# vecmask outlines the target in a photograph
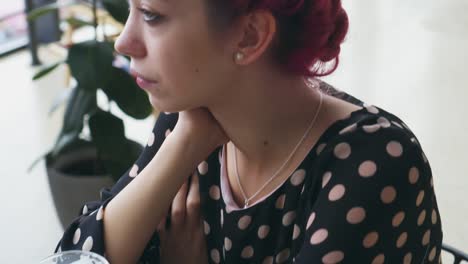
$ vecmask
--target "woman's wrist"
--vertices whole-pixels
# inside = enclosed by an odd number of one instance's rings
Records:
[[[204,138],[198,137],[192,133],[185,131],[175,129],[166,139],[167,141],[170,137],[176,144],[180,144],[186,151],[189,156],[193,157],[194,162],[198,165],[201,162],[214,151],[217,147],[216,142],[212,142],[209,138]]]

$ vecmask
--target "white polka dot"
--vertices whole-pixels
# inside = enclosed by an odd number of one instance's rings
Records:
[[[150,147],[154,144],[155,138],[155,137],[154,133],[151,133],[149,137],[147,142],[147,146]]]
[[[282,209],[284,208],[285,200],[285,194],[281,194],[283,195],[280,195],[276,201],[275,206],[278,209]]]
[[[401,233],[397,240],[396,245],[397,248],[402,248],[406,242],[408,237],[408,236],[407,232],[402,232],[404,233]]]
[[[226,250],[227,251],[231,250],[232,246],[232,241],[227,237],[225,237],[224,242],[224,247]]]
[[[304,181],[306,173],[305,170],[301,169],[294,172],[294,173],[291,177],[290,181],[292,185],[297,186],[299,185]]]
[[[379,111],[376,107],[371,105],[371,106],[366,107],[367,111],[373,114],[378,114],[379,112]]]
[[[341,135],[348,133],[350,133],[356,130],[357,126],[356,122],[355,124],[350,125],[341,130],[339,133]]]
[[[410,130],[410,129],[404,122],[400,123],[407,129]]]
[[[322,144],[318,145],[317,149],[316,150],[318,156],[323,150],[326,146],[326,143],[320,143]]]
[[[282,222],[284,226],[288,226],[292,224],[296,216],[296,212],[294,211],[290,211],[284,215],[282,221]]]
[[[388,204],[392,203],[395,199],[397,194],[396,189],[392,186],[387,186],[383,188],[383,189],[380,196],[383,203]]]
[[[78,227],[74,234],[73,239],[73,243],[74,245],[78,244],[78,243],[80,239],[81,233],[81,229],[79,228]]]
[[[241,257],[245,259],[253,257],[254,253],[254,250],[252,246],[247,246],[242,250],[241,255]]]
[[[323,228],[314,232],[310,239],[310,244],[313,245],[317,245],[321,243],[327,239],[328,235],[328,230]]]
[[[331,178],[332,174],[330,171],[328,171],[324,173],[322,177],[322,188],[324,188],[328,183]]]
[[[221,209],[220,212],[220,222],[222,228],[223,226],[224,220],[224,216],[223,209]]]
[[[399,142],[395,141],[392,141],[387,144],[386,149],[388,154],[393,157],[399,157],[401,156],[403,152],[403,148],[401,144]]]
[[[301,232],[300,228],[299,226],[295,224],[294,227],[293,236],[293,240],[297,239],[299,236]]]
[[[203,162],[199,164],[198,169],[201,175],[205,175],[208,171],[208,163],[205,161],[203,161]]]
[[[322,257],[322,262],[326,264],[334,264],[339,262],[343,260],[344,256],[344,254],[342,251],[336,250],[328,253]]]
[[[425,246],[429,243],[430,239],[431,232],[432,231],[428,230],[424,233],[422,240],[422,245]]]
[[[263,264],[273,264],[273,262],[274,258],[271,256],[267,256],[269,257],[266,257],[262,263]]]
[[[170,115],[172,113],[170,112],[165,112],[164,111],[165,115]]]
[[[428,259],[429,261],[433,261],[435,257],[436,253],[436,246],[432,247],[431,251],[430,251]]]
[[[220,254],[218,250],[216,249],[212,249],[210,253],[212,261],[215,263],[220,263]]]
[[[421,190],[418,195],[416,201],[416,206],[420,206],[424,198],[424,190]]]
[[[411,264],[412,258],[412,253],[408,252],[404,257],[403,262],[404,260],[403,264]]]
[[[394,121],[391,122],[391,123],[400,128],[403,129],[403,127],[398,123]]]
[[[368,133],[373,133],[379,130],[382,127],[378,124],[373,124],[375,125],[367,125],[363,126],[363,130]]]
[[[339,143],[334,149],[334,155],[339,159],[345,159],[349,157],[351,153],[351,148],[349,144],[347,143]]]
[[[346,189],[345,189],[344,185],[340,184],[336,185],[330,190],[328,197],[330,201],[336,201],[340,199],[344,196],[345,192]]]
[[[363,242],[363,246],[366,248],[370,248],[374,246],[377,243],[379,236],[377,232],[373,231],[374,232],[369,232],[364,238]]]
[[[172,131],[169,129],[167,129],[165,133],[165,137],[167,138],[171,133]]]
[[[210,232],[210,228],[209,224],[205,221],[204,222],[204,231],[205,235],[208,235]]]
[[[385,256],[384,254],[381,254],[377,255],[374,259],[371,264],[383,264],[385,260]]]
[[[437,222],[437,214],[435,209],[433,209],[432,212],[431,218],[432,224],[436,224]]]
[[[417,221],[417,225],[420,226],[422,225],[425,219],[426,215],[426,210],[422,210],[418,217]]]
[[[360,223],[365,219],[366,215],[366,211],[361,207],[354,207],[349,210],[346,216],[348,223],[352,224],[356,224]]]
[[[428,163],[428,160],[424,152],[422,150],[421,154],[422,152],[422,156],[425,163]]]
[[[263,239],[269,234],[270,228],[268,225],[264,225],[260,226],[257,233],[258,233],[258,237],[261,239]]]
[[[84,214],[85,216],[88,212],[88,208],[85,204],[82,211],[83,216]]]
[[[246,216],[241,217],[238,222],[238,225],[239,229],[243,230],[247,229],[247,228],[250,224],[252,219],[251,216],[246,215]]]
[[[96,215],[96,220],[99,221],[103,219],[103,213],[104,215],[103,211],[103,207],[101,206],[98,211]]]
[[[290,249],[288,248],[286,248],[276,255],[276,263],[281,264],[279,263],[283,263],[287,261],[290,255]]]
[[[387,128],[391,126],[391,124],[389,120],[387,118],[383,117],[379,117],[377,121],[380,125],[381,126],[384,128]]]
[[[214,185],[211,187],[210,187],[209,191],[209,195],[211,199],[215,200],[219,200],[220,198],[220,188],[218,186]]]
[[[221,149],[218,153],[218,160],[221,165],[222,162],[222,151]]]
[[[139,169],[138,165],[134,164],[130,172],[129,171],[129,176],[133,178],[137,176],[138,175],[138,171]]]
[[[405,217],[405,213],[402,211],[401,211],[396,214],[395,215],[392,220],[392,225],[393,227],[397,227],[401,224]]]
[[[374,175],[376,172],[377,168],[376,163],[370,160],[368,160],[361,163],[358,169],[359,175],[362,177],[370,177]]]
[[[306,229],[310,229],[309,228],[313,222],[315,218],[316,214],[314,211],[309,217],[306,227]]]
[[[90,235],[85,241],[82,247],[82,250],[85,251],[91,251],[91,250],[93,246],[93,239]]]
[[[409,172],[409,181],[411,184],[415,184],[418,180],[419,176],[419,172],[418,168],[414,167],[412,167]]]

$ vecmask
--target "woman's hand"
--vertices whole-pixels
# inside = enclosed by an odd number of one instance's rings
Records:
[[[208,109],[203,107],[204,108],[197,108],[185,111],[179,112],[179,116],[178,121],[173,131],[178,133],[192,142],[198,142],[202,147],[206,147],[208,152],[210,153],[219,146],[227,143],[229,139],[224,130]]]
[[[170,224],[166,228],[166,217],[163,218],[158,227],[160,239],[160,255],[162,264],[176,264],[180,263],[193,264],[208,264],[206,243],[205,239],[203,222],[200,212],[200,204],[199,181],[197,173],[194,173],[191,178],[191,182],[189,187],[188,179],[180,188],[173,201],[170,210]]]

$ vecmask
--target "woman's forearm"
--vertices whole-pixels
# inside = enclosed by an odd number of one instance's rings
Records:
[[[189,140],[172,133],[166,139],[155,156],[145,168],[109,203],[104,211],[104,235],[106,256],[112,264],[125,263],[136,263],[161,220],[166,214],[175,195],[182,184],[196,169],[198,164],[209,155],[209,149],[193,145]]]

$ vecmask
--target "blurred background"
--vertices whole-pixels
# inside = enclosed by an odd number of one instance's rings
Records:
[[[136,92],[124,94],[106,87],[115,87],[106,75],[119,76],[121,86],[130,78],[126,72],[129,61],[112,53],[110,44],[121,29],[122,15],[122,1],[105,0],[95,7],[92,1],[29,1],[7,1],[0,6],[0,83],[4,92],[0,99],[0,158],[3,162],[0,171],[2,178],[0,198],[3,208],[0,224],[0,263],[35,263],[52,253],[63,232],[64,223],[81,208],[75,206],[88,198],[98,199],[100,186],[112,184],[116,177],[132,160],[119,160],[115,155],[119,152],[101,137],[107,135],[122,143],[128,153],[138,153],[138,148],[146,144],[158,112],[149,110],[146,104],[134,104],[143,97]],[[467,0],[392,0],[343,0],[350,18],[350,31],[342,49],[340,65],[337,71],[324,80],[370,104],[374,104],[399,116],[415,133],[431,165],[435,188],[443,224],[444,243],[468,252],[468,204],[466,197],[468,186],[468,149],[467,126],[468,70],[468,4]],[[91,53],[100,64],[99,77],[79,67],[86,62],[80,52]],[[30,22],[30,31],[24,12],[26,8],[39,8],[44,12]],[[117,72],[105,72],[109,65],[121,69]],[[42,71],[47,74],[33,82],[33,76]],[[72,211],[62,213],[60,208],[72,206]],[[451,259],[448,255],[443,255],[444,263]],[[87,45],[74,45],[83,42]]]

